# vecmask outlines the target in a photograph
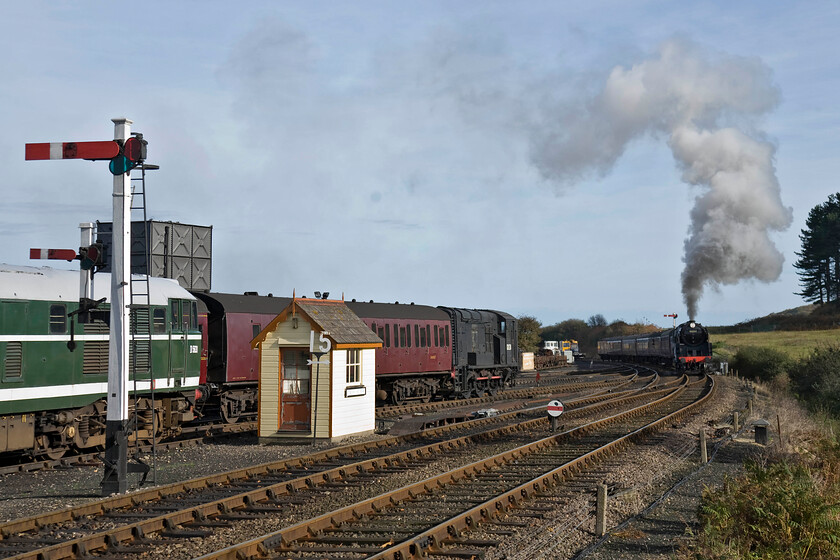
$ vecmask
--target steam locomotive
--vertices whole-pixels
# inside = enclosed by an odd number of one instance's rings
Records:
[[[597,341],[597,350],[601,360],[609,360],[650,363],[672,367],[678,370],[693,369],[703,370],[713,354],[708,332],[703,326],[694,321],[689,321],[671,329],[658,332],[606,338]]]

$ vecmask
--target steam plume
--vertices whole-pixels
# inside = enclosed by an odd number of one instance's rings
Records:
[[[550,126],[541,125],[534,130],[531,154],[534,162],[545,177],[562,183],[574,181],[587,174],[607,175],[630,141],[646,134],[666,139],[687,184],[699,186],[703,191],[695,200],[683,256],[682,291],[689,317],[696,318],[698,302],[706,286],[714,288],[748,279],[770,282],[779,278],[784,259],[769,237],[771,231],[783,231],[791,225],[792,211],[783,205],[773,164],[775,148],[755,128],[757,119],[778,105],[779,93],[773,85],[769,69],[758,60],[707,52],[691,42],[675,39],[662,44],[655,56],[630,68],[615,67],[600,90]]]

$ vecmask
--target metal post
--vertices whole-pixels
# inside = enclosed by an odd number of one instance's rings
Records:
[[[701,427],[699,434],[700,458],[701,464],[704,465],[708,462],[707,448],[706,435],[705,430]]]
[[[596,515],[595,532],[598,537],[604,536],[606,532],[606,517],[607,495],[607,486],[604,484],[599,484],[597,488],[596,511]]]
[[[320,361],[323,354],[319,353],[315,353],[316,358],[315,377],[314,381],[315,383],[315,387],[313,407],[313,423],[312,430],[313,444],[316,442],[317,434],[318,399],[319,387],[319,377]]]
[[[127,436],[129,372],[129,322],[130,224],[131,199],[130,172],[114,175],[113,190],[113,224],[110,307],[110,332],[106,432],[105,468],[102,484],[102,496],[117,493],[124,493],[127,489]],[[129,138],[132,121],[125,118],[112,119],[115,126],[114,139],[124,141]]]
[[[93,299],[93,276],[89,270],[80,270],[80,300]],[[80,247],[88,247],[93,244],[93,230],[94,224],[90,222],[79,223],[81,233],[80,240]]]

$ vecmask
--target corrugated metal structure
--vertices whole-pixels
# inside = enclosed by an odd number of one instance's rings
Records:
[[[131,222],[131,272],[137,274],[148,274],[154,277],[172,278],[178,281],[184,288],[197,291],[209,291],[211,287],[212,253],[212,226],[202,226],[162,221],[149,220],[145,222]],[[97,222],[97,240],[103,243],[107,262],[104,271],[110,271],[110,260],[113,226],[111,222]]]

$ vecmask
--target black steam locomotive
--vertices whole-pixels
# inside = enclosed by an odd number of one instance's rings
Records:
[[[607,338],[598,341],[597,346],[599,357],[603,360],[608,360],[650,363],[672,367],[678,370],[691,369],[705,369],[705,364],[711,359],[712,350],[708,332],[703,326],[694,321],[689,321],[671,329],[658,332]]]

